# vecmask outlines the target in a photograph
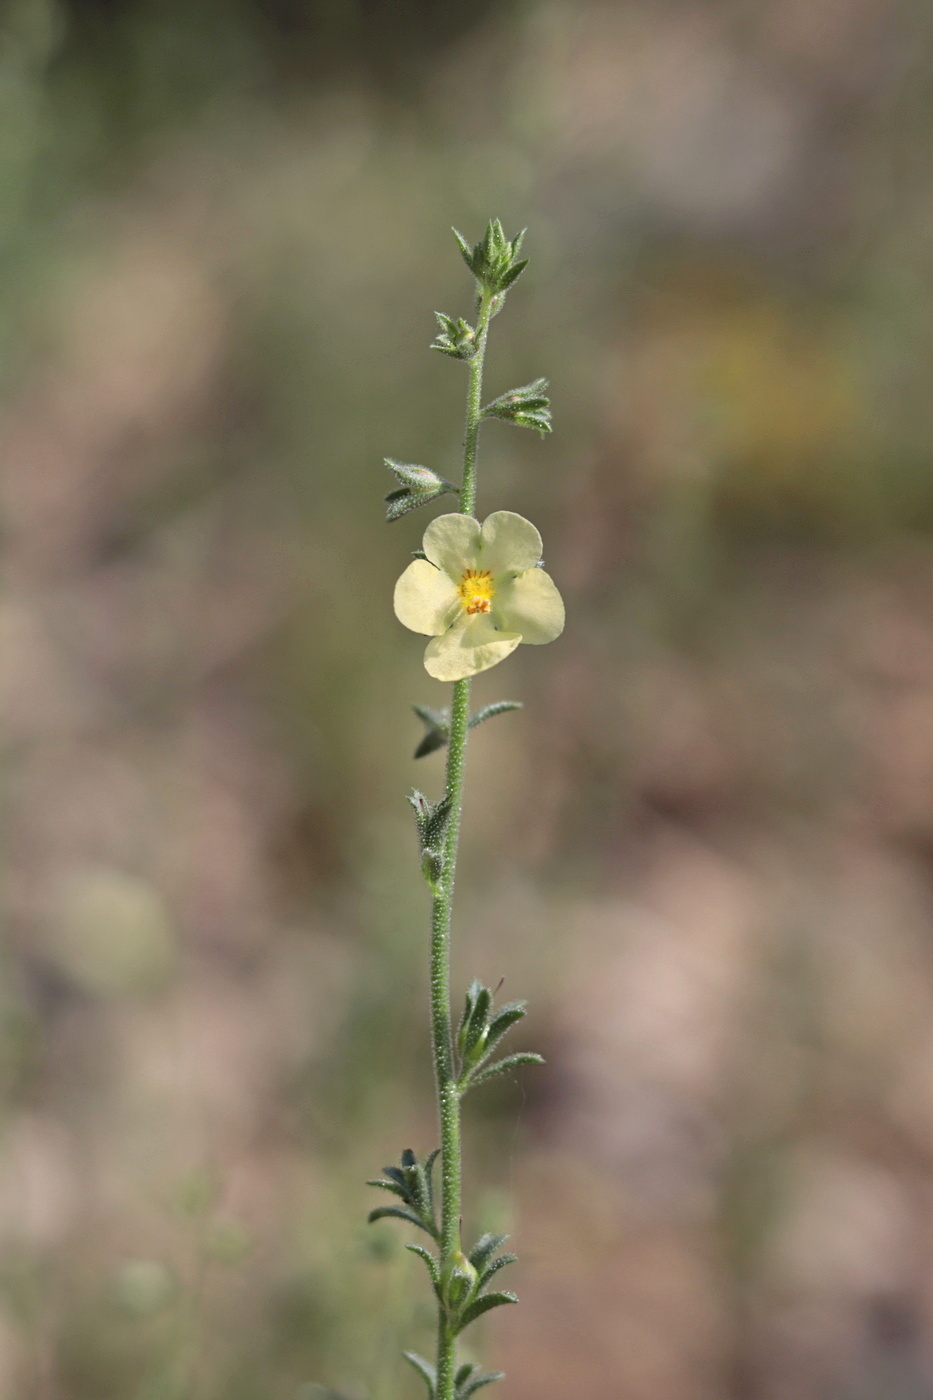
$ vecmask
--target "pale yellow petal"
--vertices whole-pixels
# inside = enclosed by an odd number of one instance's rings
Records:
[[[531,568],[513,578],[498,583],[493,604],[493,617],[497,624],[507,631],[520,633],[523,643],[544,644],[553,640],[563,631],[565,617],[563,602],[557,588],[550,577],[543,569]]]
[[[466,616],[442,635],[434,638],[426,647],[424,665],[429,674],[436,679],[449,682],[460,680],[485,670],[503,660],[519,645],[521,638],[518,634],[497,630],[488,615]]]
[[[542,557],[542,541],[539,532],[532,523],[517,513],[506,511],[499,511],[488,516],[483,524],[480,541],[480,567],[491,571],[494,577],[504,574],[520,572],[534,567]]]
[[[394,611],[399,620],[411,630],[428,635],[438,635],[446,631],[460,610],[457,589],[448,576],[426,560],[414,560],[406,569],[397,582],[394,593]]]
[[[464,570],[477,567],[477,554],[480,535],[480,524],[471,517],[463,514],[453,513],[437,517],[428,526],[424,533],[423,547],[428,560],[457,583],[461,580]]]

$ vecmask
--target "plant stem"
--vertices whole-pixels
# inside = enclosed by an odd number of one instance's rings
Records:
[[[469,364],[469,381],[464,448],[464,460],[460,496],[460,512],[471,516],[475,508],[477,449],[480,420],[483,368],[490,316],[490,301],[487,294],[483,293],[480,299],[476,331],[477,339],[477,350]]]
[[[450,801],[450,814],[445,844],[443,874],[432,908],[431,977],[432,1036],[441,1143],[441,1220],[440,1269],[445,1279],[460,1246],[461,1186],[460,1101],[456,1078],[451,1017],[450,980],[450,931],[461,812],[470,698],[470,678],[453,683],[446,774],[446,795]],[[489,304],[485,293],[481,299],[477,330],[477,351],[470,362],[460,506],[461,513],[472,514],[475,506],[477,449],[480,420],[483,366],[489,319]],[[448,1324],[443,1305],[439,1305],[436,1400],[453,1400],[456,1366],[456,1342]]]

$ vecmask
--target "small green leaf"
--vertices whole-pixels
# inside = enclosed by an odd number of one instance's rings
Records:
[[[437,1231],[433,1229],[413,1211],[400,1207],[387,1206],[375,1209],[367,1217],[368,1223],[373,1223],[382,1218],[393,1217],[404,1220],[422,1229],[433,1238],[437,1238]]]
[[[425,1162],[424,1167],[432,1218],[434,1217],[434,1197],[433,1170],[435,1162],[442,1152],[439,1146],[431,1152]]]
[[[468,1256],[470,1261],[477,1270],[481,1271],[488,1261],[508,1238],[508,1234],[501,1234],[485,1233],[477,1242]]]
[[[440,1273],[438,1264],[434,1256],[424,1247],[416,1243],[406,1243],[405,1249],[416,1254],[423,1259],[428,1269],[434,1291],[439,1300],[442,1301]]]
[[[482,989],[483,984],[475,977],[468,987],[465,996],[464,1007],[457,1030],[457,1046],[462,1055],[468,1027],[477,995]]]
[[[468,722],[468,727],[472,729],[489,719],[504,713],[522,709],[522,702],[504,701],[499,701],[483,706],[471,716]]]
[[[455,1377],[455,1387],[458,1392],[460,1388],[473,1374],[478,1368],[475,1363],[471,1363],[467,1362],[460,1366],[457,1371]]]
[[[545,1064],[543,1057],[533,1052],[524,1052],[515,1054],[482,1069],[470,1077],[465,1087],[472,1088],[494,1077],[508,1073],[522,1065],[531,1064]]]
[[[415,1162],[410,1169],[409,1184],[417,1211],[423,1216],[427,1216],[430,1206],[430,1201],[427,1182],[424,1169],[419,1163]]]
[[[464,260],[471,272],[475,273],[475,269],[473,259],[473,252],[463,237],[456,228],[452,229]]]
[[[411,706],[415,713],[425,725],[443,729],[449,725],[449,713],[447,709],[438,710],[416,703]]]
[[[366,1185],[389,1191],[404,1200],[408,1199],[406,1191],[395,1182],[378,1179],[366,1180]]]
[[[425,733],[413,755],[417,759],[446,746],[449,736],[449,712],[445,710],[436,710],[415,703],[412,708],[425,725]]]
[[[525,1016],[527,1012],[527,1001],[516,1001],[503,1006],[491,1019],[484,1046],[485,1054],[484,1059],[489,1056],[510,1028]]]
[[[525,259],[513,264],[503,276],[500,283],[500,291],[504,292],[511,287],[528,265],[528,259]]]
[[[480,1388],[505,1378],[505,1373],[500,1371],[481,1373],[474,1376],[460,1389],[456,1391],[455,1400],[467,1400]]]
[[[462,1332],[468,1325],[487,1312],[502,1305],[518,1303],[519,1299],[515,1294],[508,1291],[502,1291],[488,1294],[476,1299],[466,1308],[457,1321],[456,1328],[457,1333]]]
[[[413,757],[417,759],[424,757],[446,746],[448,741],[448,735],[439,729],[430,729],[421,739],[414,752]]]
[[[501,1269],[512,1263],[517,1262],[518,1255],[509,1253],[500,1256],[490,1262],[480,1275],[477,1287],[479,1292],[483,1291],[492,1277]]]
[[[489,988],[482,985],[476,995],[464,1033],[462,1051],[465,1057],[470,1058],[471,1054],[480,1043],[485,1035],[488,1023],[493,997]]]
[[[434,1366],[419,1355],[413,1352],[405,1351],[402,1354],[409,1363],[422,1377],[426,1383],[430,1400],[434,1400],[436,1389],[436,1370]]]

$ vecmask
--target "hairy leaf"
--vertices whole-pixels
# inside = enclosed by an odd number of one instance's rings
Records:
[[[440,1301],[442,1298],[439,1266],[434,1256],[424,1247],[415,1243],[406,1243],[405,1248],[423,1259],[428,1270],[435,1293]]]
[[[408,1196],[406,1191],[394,1181],[388,1181],[380,1179],[371,1179],[366,1181],[366,1185],[389,1191],[404,1200],[408,1201]]]
[[[471,1264],[480,1271],[505,1241],[509,1238],[508,1234],[500,1234],[486,1233],[476,1243],[468,1256]]]
[[[456,1400],[467,1400],[481,1387],[491,1384],[504,1378],[505,1373],[500,1371],[476,1374],[466,1382],[464,1386],[456,1391]]]
[[[477,1289],[481,1292],[486,1286],[491,1278],[502,1268],[517,1261],[518,1255],[509,1253],[502,1255],[491,1261],[481,1273],[478,1282]]]
[[[473,1087],[494,1077],[508,1073],[522,1065],[531,1064],[541,1064],[545,1063],[542,1056],[533,1052],[518,1053],[496,1062],[480,1070],[470,1078],[466,1087]]]
[[[436,1371],[434,1366],[416,1353],[405,1350],[402,1354],[409,1363],[424,1379],[428,1388],[429,1400],[434,1400],[436,1389]]]
[[[471,716],[468,722],[468,727],[472,729],[489,719],[503,713],[524,708],[522,702],[506,701],[498,701],[483,706]]]
[[[370,1224],[380,1219],[388,1217],[396,1217],[415,1225],[433,1237],[437,1238],[437,1231],[411,1210],[400,1207],[387,1206],[378,1208],[370,1212],[367,1218]]]
[[[516,1304],[519,1300],[515,1294],[507,1291],[490,1293],[476,1299],[466,1308],[457,1321],[456,1328],[458,1333],[462,1331],[475,1320],[489,1311],[497,1307],[508,1304]]]

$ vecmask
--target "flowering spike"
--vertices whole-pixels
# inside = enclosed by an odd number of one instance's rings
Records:
[[[458,1366],[456,1338],[470,1323],[492,1309],[518,1301],[512,1292],[488,1290],[491,1282],[516,1256],[497,1253],[506,1237],[484,1234],[467,1256],[462,1252],[460,1100],[470,1087],[542,1058],[525,1051],[492,1063],[491,1057],[504,1036],[527,1012],[523,1000],[495,1006],[502,979],[492,990],[476,979],[468,987],[456,1033],[450,1017],[450,938],[467,731],[497,715],[521,707],[515,701],[497,701],[470,712],[470,678],[502,661],[523,642],[539,646],[558,637],[565,621],[559,592],[542,566],[542,538],[532,523],[512,511],[496,511],[481,522],[474,518],[478,443],[482,421],[497,418],[544,433],[552,427],[546,379],[536,379],[481,406],[484,360],[491,322],[528,263],[520,256],[525,230],[508,239],[499,219],[491,219],[474,246],[454,229],[458,249],[476,283],[475,323],[437,311],[434,349],[469,366],[462,481],[459,489],[426,467],[385,459],[398,484],[386,498],[388,520],[396,518],[448,491],[458,493],[459,510],[433,519],[394,589],[394,611],[404,626],[429,638],[423,661],[433,679],[454,682],[449,708],[412,707],[425,728],[414,757],[447,749],[444,795],[435,803],[415,789],[408,798],[416,819],[421,868],[433,896],[430,965],[432,1043],[441,1144],[422,1165],[410,1149],[372,1185],[395,1199],[371,1213],[371,1219],[394,1216],[427,1232],[436,1243],[436,1253],[417,1243],[407,1246],[425,1262],[438,1305],[436,1365],[410,1351],[405,1357],[426,1383],[429,1400],[465,1400],[502,1377],[502,1372],[483,1372],[472,1361]],[[434,1165],[440,1153],[442,1163],[435,1196]]]

